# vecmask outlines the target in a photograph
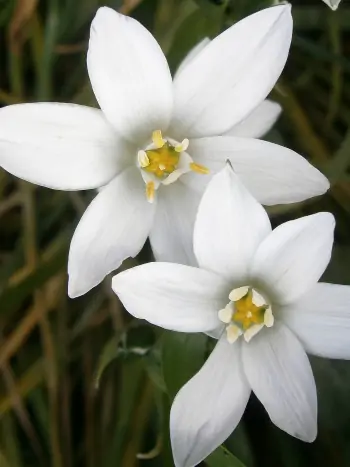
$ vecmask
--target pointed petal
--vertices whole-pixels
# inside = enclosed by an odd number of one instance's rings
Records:
[[[198,193],[182,183],[181,180],[169,186],[159,188],[157,209],[154,223],[150,235],[150,240],[155,259],[159,261],[173,262],[195,266],[197,263],[193,251],[193,233],[194,223],[200,199]]]
[[[271,300],[283,304],[291,303],[299,298],[318,282],[330,260],[333,243],[333,238],[335,223],[333,214],[322,212],[295,220],[287,222],[277,227],[261,244],[256,253],[251,266],[251,277],[270,291]]]
[[[187,137],[197,137],[222,134],[249,115],[257,105],[262,102],[272,89],[284,66],[288,55],[292,32],[292,20],[289,4],[265,9],[240,21],[217,37],[196,56],[178,76],[174,82],[175,106],[172,127]]]
[[[97,99],[106,116],[120,134],[132,141],[143,142],[151,138],[152,130],[166,130],[171,116],[173,99],[172,90],[172,79],[166,59],[158,44],[151,34],[142,25],[132,18],[124,16],[107,7],[102,7],[98,11],[92,23],[87,61],[90,79]]]
[[[148,263],[119,273],[113,278],[112,287],[129,313],[138,318],[147,320],[151,323],[166,329],[183,332],[201,332],[213,330],[221,324],[218,318],[218,312],[224,305],[230,286],[224,279],[211,272],[188,266],[169,263]]]
[[[192,48],[185,57],[180,64],[174,76],[174,80],[176,78],[197,55],[211,42],[210,38],[206,37],[203,39]]]
[[[6,170],[16,176],[32,183],[55,189],[68,190],[76,190],[96,188],[106,184],[119,172],[124,169],[131,159],[127,160],[130,153],[130,147],[119,138],[112,127],[108,123],[100,110],[78,105],[54,103],[40,103],[38,104],[21,104],[5,107],[0,110],[0,165]]]
[[[322,283],[318,283],[306,294],[305,294],[296,302],[282,308],[278,311],[279,315],[290,329],[297,335],[308,353],[328,358],[346,359],[350,359],[350,286]]]
[[[329,187],[329,181],[303,157],[291,150],[279,145],[251,138],[218,137],[197,139],[190,142],[191,155],[195,161],[206,166],[210,169],[210,173],[214,173],[221,169],[226,161],[230,160],[234,170],[256,199],[261,203],[267,205],[293,203],[326,193]],[[184,183],[191,183],[200,192],[202,188],[199,184],[204,182],[186,175],[182,178]]]
[[[170,430],[173,453],[176,467],[192,467],[198,464],[225,440],[237,426],[243,414],[250,395],[250,390],[242,370],[240,342],[230,345],[224,336],[218,342],[212,353],[203,367],[178,393],[173,403],[170,418]]]
[[[69,280],[69,297],[76,297],[84,294],[101,282],[107,274],[119,267],[124,260],[130,256],[134,257],[141,249],[145,242],[151,227],[154,215],[154,205],[147,202],[145,195],[145,187],[138,170],[134,168],[129,168],[123,172],[111,182],[99,193],[86,210],[75,231],[70,247],[68,268]]]
[[[258,138],[262,137],[270,130],[277,120],[281,113],[282,109],[279,104],[267,99],[260,104],[242,121],[225,133],[226,136],[232,136],[250,138]]]
[[[340,3],[340,0],[323,0],[332,10],[336,10],[338,7]]]
[[[200,203],[194,230],[194,251],[200,267],[211,270],[223,275],[232,282],[232,287],[236,283],[242,286],[248,278],[249,266],[253,256],[259,244],[271,231],[271,225],[267,214],[263,207],[259,204],[245,188],[228,163],[225,168],[215,175],[209,183]]]
[[[283,325],[276,323],[273,328],[263,330],[247,344],[243,346],[243,363],[246,376],[252,389],[264,406],[274,424],[289,434],[306,442],[312,442],[317,436],[317,399],[316,388],[312,371],[308,358],[298,339]]]

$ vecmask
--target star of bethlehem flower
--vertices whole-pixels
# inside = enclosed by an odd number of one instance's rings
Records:
[[[128,311],[135,316],[167,329],[183,332],[207,332],[219,338],[215,348],[202,368],[178,393],[172,406],[170,422],[172,446],[176,467],[191,467],[198,464],[228,437],[240,421],[252,390],[263,404],[273,423],[291,435],[308,442],[314,441],[317,433],[317,399],[314,379],[306,352],[329,358],[350,358],[350,287],[318,282],[330,259],[333,242],[334,218],[330,213],[323,212],[287,222],[272,230],[267,213],[244,187],[229,165],[211,179],[201,201],[194,230],[194,249],[199,267],[165,263],[150,263],[122,272],[113,278],[112,287]]]
[[[193,264],[192,239],[194,220],[200,197],[210,177],[230,159],[236,171],[254,195],[264,204],[292,203],[324,193],[330,187],[325,177],[302,157],[286,148],[251,138],[264,132],[277,116],[279,109],[275,104],[264,100],[274,85],[286,62],[292,34],[292,20],[289,6],[275,6],[261,11],[237,23],[208,44],[192,52],[173,80],[166,59],[154,38],[141,24],[106,7],[100,8],[92,23],[87,62],[91,83],[101,110],[75,105],[51,103],[13,105],[0,110],[0,165],[9,172],[25,180],[51,188],[64,190],[101,189],[85,212],[73,236],[68,260],[69,292],[71,297],[82,295],[95,286],[108,274],[119,267],[123,260],[138,253],[149,235],[155,258]]]

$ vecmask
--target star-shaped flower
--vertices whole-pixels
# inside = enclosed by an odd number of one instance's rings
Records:
[[[291,203],[324,193],[330,187],[324,176],[299,155],[283,147],[254,139],[222,136],[247,118],[263,101],[273,87],[283,68],[288,54],[292,32],[292,20],[289,6],[277,6],[259,12],[235,24],[187,61],[173,81],[165,57],[153,36],[137,21],[105,7],[99,9],[92,23],[87,62],[90,80],[101,110],[75,105],[52,103],[13,105],[0,110],[0,163],[3,168],[25,180],[55,189],[76,190],[100,188],[100,192],[86,210],[73,236],[69,257],[69,295],[74,297],[85,293],[100,282],[109,273],[119,267],[123,260],[138,253],[149,235],[156,259],[192,264],[195,260],[192,250],[192,230],[200,197],[211,175],[221,168],[228,157],[241,178],[254,195],[264,204]]]
[[[113,288],[130,314],[167,329],[183,332],[206,332],[217,336],[219,340],[204,366],[177,394],[171,410],[171,438],[176,467],[191,467],[198,464],[229,436],[241,419],[252,390],[263,404],[274,424],[291,435],[309,442],[315,439],[317,431],[317,400],[315,382],[306,352],[330,358],[350,358],[350,287],[318,282],[330,259],[333,242],[334,218],[330,213],[323,212],[284,223],[272,231],[269,219],[264,209],[246,190],[229,165],[213,177],[207,188],[200,204],[194,231],[194,249],[199,268],[168,263],[149,263],[123,272],[113,277]]]

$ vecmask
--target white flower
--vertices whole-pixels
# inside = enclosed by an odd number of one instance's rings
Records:
[[[171,438],[176,467],[190,467],[196,465],[226,439],[236,427],[244,411],[251,391],[260,399],[273,422],[281,429],[298,438],[310,442],[315,439],[317,431],[317,401],[315,383],[306,352],[330,358],[350,358],[350,287],[318,282],[330,259],[333,242],[334,218],[330,213],[320,213],[284,223],[272,231],[266,212],[244,187],[235,173],[228,166],[211,179],[200,204],[194,231],[194,248],[199,268],[168,263],[150,263],[122,272],[113,278],[112,287],[131,314],[167,329],[184,332],[210,332],[220,337],[216,347],[201,370],[178,393],[171,409]]]
[[[216,38],[182,68],[173,82],[166,59],[154,38],[141,24],[106,7],[99,9],[92,24],[87,62],[90,79],[101,110],[74,105],[51,103],[14,105],[0,110],[0,164],[8,171],[28,181],[56,189],[71,190],[103,188],[86,210],[74,234],[69,255],[69,293],[71,297],[83,294],[96,285],[109,273],[119,267],[123,260],[138,253],[149,235],[156,259],[193,263],[192,230],[200,196],[211,174],[221,169],[227,157],[255,197],[267,204],[296,202],[325,192],[330,187],[324,176],[299,155],[285,148],[258,140],[225,136],[216,137],[230,130],[249,115],[267,96],[281,72],[287,58],[292,32],[290,6],[277,6],[259,12],[239,22]]]
[[[340,0],[323,0],[332,10],[336,10],[338,7],[340,3]]]
[[[261,138],[270,130],[280,115],[282,110],[281,106],[277,103],[267,99],[260,104],[243,120],[237,123],[223,134],[225,136],[232,136],[250,138]],[[207,36],[189,51],[189,52],[180,64],[175,74],[174,78],[175,80],[178,75],[211,41]]]

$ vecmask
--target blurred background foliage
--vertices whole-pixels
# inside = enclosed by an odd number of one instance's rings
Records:
[[[212,348],[213,342],[205,336],[163,332],[127,315],[110,289],[110,279],[85,296],[75,300],[68,300],[66,268],[69,243],[78,220],[95,193],[90,192],[70,193],[52,191],[22,182],[0,170],[0,467],[100,467],[173,466],[168,435],[169,406],[176,392],[200,367]],[[90,23],[99,5],[106,4],[139,20],[155,34],[174,70],[191,47],[206,36],[213,37],[242,17],[270,4],[264,0],[0,0],[0,105],[32,101],[62,101],[96,106],[88,79],[85,61]],[[333,186],[326,196],[293,206],[278,206],[269,210],[274,224],[320,210],[331,210],[337,218],[336,239],[332,262],[326,274],[327,281],[350,284],[350,6],[345,0],[334,14],[320,1],[292,0],[295,29],[289,62],[271,97],[283,104],[283,115],[267,138],[297,150],[329,176]],[[319,395],[319,436],[314,444],[308,445],[291,438],[273,426],[259,403],[252,396],[242,422],[231,438],[204,462],[210,467],[268,467],[321,466],[344,467],[350,465],[350,363],[312,358]],[[138,257],[125,262],[124,268],[149,260],[152,254],[147,244]]]

